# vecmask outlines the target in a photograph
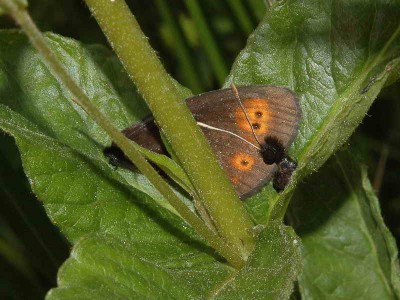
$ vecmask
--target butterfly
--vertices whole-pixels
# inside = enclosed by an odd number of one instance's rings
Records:
[[[208,92],[186,99],[186,103],[215,153],[221,166],[229,178],[240,198],[244,199],[261,189],[273,177],[273,186],[278,191],[282,191],[286,186],[298,164],[287,155],[287,150],[297,135],[301,118],[301,110],[298,98],[292,91],[284,87],[268,85],[257,85],[237,87],[233,85],[229,88]],[[152,117],[148,117],[143,120],[123,130],[124,135],[141,146],[158,153],[168,154],[162,142],[159,131]],[[133,166],[116,145],[112,144],[104,150],[104,154],[109,158],[112,164],[132,168]]]

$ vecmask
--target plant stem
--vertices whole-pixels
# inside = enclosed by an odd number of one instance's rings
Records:
[[[123,0],[114,1],[106,0],[86,0],[86,3],[92,12],[125,68],[146,101],[158,124],[178,159],[191,181],[199,198],[203,203],[214,223],[220,236],[246,260],[254,246],[254,239],[251,232],[253,224],[243,205],[238,197],[226,175],[219,165],[212,150],[198,126],[187,106],[182,100],[183,96],[176,85],[163,67],[140,28],[136,20]]]
[[[203,14],[197,0],[185,0],[185,4],[193,19],[195,23],[203,46],[206,52],[218,81],[222,85],[225,81],[225,79],[228,74],[227,68],[226,68],[222,54],[221,54],[213,36],[206,22]]]
[[[257,21],[261,21],[265,14],[267,9],[267,5],[266,0],[262,1],[263,0],[248,0],[247,2],[251,9],[253,13],[253,14],[257,19]]]
[[[238,0],[228,0],[228,3],[235,15],[239,22],[239,24],[244,33],[248,35],[252,32],[253,28],[253,25],[250,18],[249,19],[249,15],[246,14],[245,8],[242,2]]]
[[[189,209],[174,193],[168,185],[152,167],[140,153],[135,149],[133,145],[110,121],[89,99],[82,90],[69,75],[65,69],[58,61],[56,57],[47,44],[43,36],[34,24],[26,10],[19,7],[11,0],[0,0],[0,5],[6,9],[29,37],[33,45],[42,56],[47,65],[57,77],[71,92],[75,97],[73,100],[79,105],[111,136],[114,141],[123,151],[142,173],[146,175],[150,181],[155,187],[169,202],[188,223],[215,249],[228,260],[231,265],[237,268],[241,267],[244,262],[243,258],[238,254],[237,249],[232,249],[209,228],[204,224],[202,220]]]
[[[185,77],[185,81],[188,85],[191,90],[195,93],[199,93],[202,91],[200,78],[196,72],[195,64],[187,46],[184,39],[183,35],[171,10],[170,5],[166,3],[166,0],[155,0],[155,4],[156,4],[161,15],[164,21],[171,31],[173,35],[174,50],[176,53],[176,58],[182,66],[183,73]]]

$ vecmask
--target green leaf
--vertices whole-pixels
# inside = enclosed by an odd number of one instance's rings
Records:
[[[280,295],[289,295],[299,268],[299,250],[292,231],[278,224],[269,226],[260,236],[259,243],[247,267],[239,272],[231,268],[198,238],[192,230],[177,216],[155,204],[151,198],[159,197],[143,176],[127,171],[113,171],[101,152],[110,141],[82,110],[70,101],[70,94],[48,71],[28,42],[22,35],[14,31],[0,33],[0,128],[14,137],[20,151],[24,168],[35,194],[43,203],[50,218],[75,246],[71,257],[65,264],[59,276],[59,287],[50,293],[49,299],[75,298],[78,292],[81,298],[99,299],[117,295],[123,298],[146,295],[152,299],[164,294],[166,298],[190,299],[203,297],[213,291],[216,297],[235,299],[240,299],[243,289],[248,285],[247,294],[254,294],[254,299],[263,299],[266,292],[274,299],[280,299]],[[130,92],[125,88],[120,89],[108,68],[103,65],[111,62],[106,55],[101,60],[103,49],[93,49],[89,51],[78,43],[55,35],[49,35],[49,40],[58,57],[84,89],[91,99],[122,128],[128,125],[137,115],[129,108],[135,105],[141,110],[141,104],[126,105],[121,95]],[[122,73],[122,68],[116,69],[117,74]]]
[[[209,267],[201,276],[196,268],[189,268],[197,262],[201,262],[202,267],[208,260],[213,264],[217,274],[223,275],[230,268],[219,262],[205,245],[200,242],[193,241],[189,244],[190,237],[195,234],[173,215],[154,207],[153,203],[143,194],[138,193],[103,175],[105,172],[99,168],[88,158],[44,135],[21,116],[0,105],[0,127],[14,136],[21,153],[24,167],[31,182],[33,191],[44,202],[47,212],[54,223],[58,225],[65,235],[74,243],[86,236],[99,235],[103,240],[112,241],[111,245],[121,244],[122,249],[128,257],[135,253],[143,254],[142,259],[153,261],[157,258],[161,264],[180,264],[182,268],[186,266],[186,275],[203,283],[202,288],[209,289],[208,285],[220,277],[210,278]],[[122,256],[119,252],[110,258],[113,262],[122,261]],[[93,250],[84,253],[93,259],[103,259],[96,256]],[[116,271],[112,274],[116,279],[124,275]],[[86,288],[87,282],[82,279],[81,284],[82,289]],[[105,251],[99,242],[98,247],[100,252]],[[123,286],[112,286],[116,291]],[[90,296],[97,298],[97,292]],[[97,284],[101,286],[102,278]],[[133,283],[135,278],[131,277]]]
[[[122,170],[115,172],[108,163],[102,152],[103,147],[111,141],[92,120],[88,119],[85,113],[70,101],[69,92],[57,82],[41,61],[24,36],[16,32],[8,32],[1,34],[1,71],[0,75],[2,88],[0,96],[0,101],[19,113],[19,115],[2,106],[1,128],[16,138],[21,153],[25,171],[30,179],[33,190],[42,201],[49,202],[47,208],[51,218],[57,224],[65,222],[65,218],[71,218],[61,228],[71,241],[90,230],[97,222],[98,211],[91,209],[81,216],[79,211],[83,206],[77,212],[75,206],[79,203],[89,203],[100,197],[109,197],[111,192],[114,196],[110,199],[117,199],[119,194],[124,196],[132,185],[137,191],[145,192],[164,206],[168,206],[142,175],[130,172],[125,177]],[[50,40],[61,59],[76,79],[84,88],[89,95],[114,122],[117,126],[124,128],[139,117],[145,110],[138,100],[135,104],[124,105],[134,97],[138,98],[133,89],[129,92],[126,88],[116,91],[115,86],[110,83],[106,75],[103,71],[112,69],[104,65],[115,63],[104,54],[101,70],[96,62],[91,58],[93,54],[82,47],[76,42],[53,35]],[[69,207],[72,211],[62,210],[56,205],[60,200],[75,204]],[[98,181],[102,181],[114,186],[112,190],[103,189]],[[79,219],[84,223],[81,228],[76,223],[74,228],[69,228]],[[129,197],[149,199],[140,193]],[[119,67],[117,74],[123,74],[121,66],[117,65],[113,68]],[[131,95],[130,99],[119,98],[119,95],[127,96]],[[100,204],[98,210],[103,210]]]
[[[81,108],[72,103],[70,94],[51,74],[23,35],[8,31],[2,33],[1,38],[2,68],[0,78],[4,78],[4,87],[1,93],[1,103],[5,104],[38,126],[43,133],[70,147],[72,149],[89,157],[109,173],[115,175],[122,183],[129,184],[146,193],[165,207],[171,208],[154,189],[143,175],[122,170],[114,171],[109,167],[106,159],[102,153],[102,149],[111,142],[108,136],[83,112]],[[111,118],[116,126],[122,129],[130,125],[135,121],[141,119],[148,111],[133,87],[129,84],[129,80],[115,57],[111,56],[110,51],[96,47],[91,47],[89,51],[82,47],[78,43],[71,40],[67,40],[52,34],[49,42],[53,44],[60,60],[69,67],[70,72],[86,91],[91,99],[99,105],[104,113]],[[8,43],[12,39],[12,44]],[[108,78],[112,78],[111,83]]]
[[[175,161],[164,156],[153,152],[147,149],[140,147],[139,151],[149,160],[154,163],[172,179],[182,187],[185,191],[189,193],[195,190],[194,189],[188,177],[183,169]]]
[[[95,294],[97,299],[105,299],[109,298],[118,299],[134,298],[141,299],[202,299],[206,298],[219,299],[287,299],[292,291],[292,282],[295,278],[300,266],[299,242],[291,229],[276,223],[270,226],[260,234],[257,247],[251,257],[247,266],[239,272],[235,272],[217,263],[209,256],[203,253],[194,260],[189,256],[182,260],[180,256],[181,250],[174,245],[160,244],[156,247],[151,243],[140,241],[133,242],[128,252],[126,246],[114,240],[95,238],[82,239],[76,246],[69,260],[59,272],[59,282],[61,287],[51,291],[47,299],[73,299],[78,292],[81,299],[92,299]]]
[[[46,299],[74,299],[78,293],[80,299],[133,299],[199,299],[202,294],[206,294],[213,286],[220,277],[228,275],[229,269],[216,261],[209,255],[195,251],[188,245],[177,243],[161,243],[152,241],[132,240],[127,243],[107,237],[92,237],[83,239],[75,246],[70,258],[61,269],[59,275],[59,288],[52,290]]]
[[[225,281],[220,283],[218,288],[211,293],[211,298],[222,299],[288,299],[293,290],[293,283],[301,268],[300,245],[300,241],[292,229],[281,224],[280,220],[267,225],[265,230],[261,232],[258,238],[256,247],[245,267],[231,278],[227,278]]]
[[[400,17],[400,6],[398,1],[353,1],[343,0],[335,1],[313,0],[311,1],[282,1],[274,4],[263,21],[249,38],[246,48],[238,56],[226,85],[233,81],[238,85],[261,84],[270,84],[286,86],[295,91],[299,97],[303,115],[298,136],[289,152],[299,163],[298,170],[293,178],[293,185],[289,187],[287,192],[277,195],[270,191],[263,195],[258,195],[246,203],[259,221],[266,223],[270,217],[281,218],[284,214],[293,187],[299,180],[320,167],[338,147],[343,144],[361,121],[384,84],[391,70],[395,70],[399,62],[400,46],[400,26],[398,21]]]
[[[317,173],[300,185],[293,198],[289,212],[290,219],[302,240],[303,245],[304,269],[301,275],[299,284],[301,293],[305,299],[400,299],[400,274],[397,249],[395,241],[386,227],[380,214],[379,203],[367,177],[366,168],[353,158],[354,152],[345,151],[337,154]]]

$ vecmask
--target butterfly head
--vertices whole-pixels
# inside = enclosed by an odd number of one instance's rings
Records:
[[[285,189],[289,182],[293,173],[297,167],[297,163],[292,159],[288,156],[285,156],[280,162],[278,165],[278,170],[275,174],[274,178],[273,179],[273,186],[275,190],[279,192]]]

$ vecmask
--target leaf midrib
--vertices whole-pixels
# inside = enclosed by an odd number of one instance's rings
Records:
[[[325,135],[332,127],[340,114],[348,110],[348,108],[354,103],[350,101],[342,101],[345,99],[351,98],[351,95],[358,91],[358,89],[376,65],[383,61],[384,56],[392,42],[397,38],[400,33],[400,24],[396,30],[383,47],[381,51],[376,55],[374,59],[369,62],[367,61],[364,67],[361,71],[357,79],[346,89],[344,91],[341,96],[337,98],[335,102],[331,107],[330,111],[327,116],[320,125],[320,130],[316,131],[316,133],[307,145],[303,149],[299,156],[299,166],[293,177],[292,181],[296,183],[307,174],[301,174],[306,165],[310,162],[312,157],[318,153],[315,151]],[[283,193],[276,196],[271,202],[272,203],[271,208],[268,213],[272,211],[277,203],[283,198],[287,197],[295,188],[296,184],[291,184]]]

